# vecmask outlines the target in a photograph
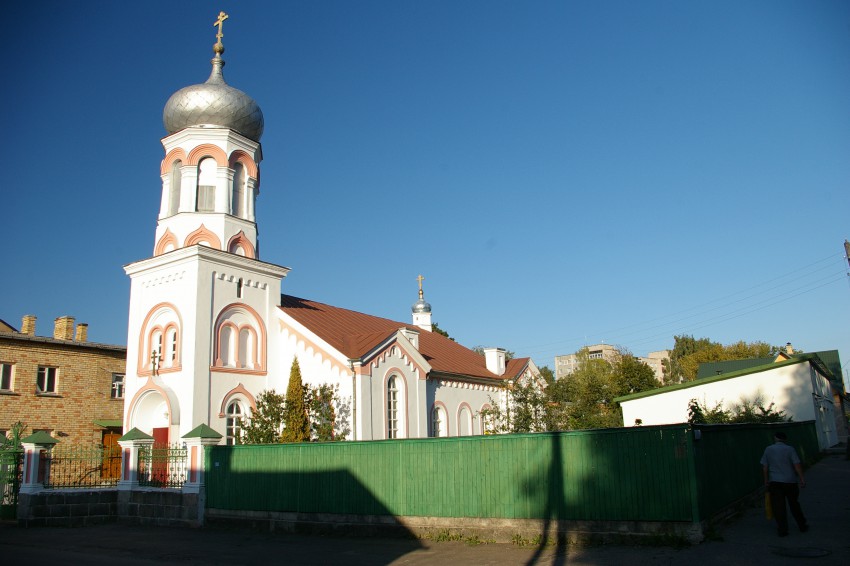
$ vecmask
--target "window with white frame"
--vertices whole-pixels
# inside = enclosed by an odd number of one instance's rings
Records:
[[[398,381],[396,376],[391,376],[387,383],[387,438],[397,438],[399,429],[399,398]]]
[[[180,320],[178,315],[170,305],[161,304],[151,312],[145,322],[144,334],[145,338],[144,348],[139,352],[138,371],[143,375],[180,370]]]
[[[182,166],[182,161],[178,160],[173,163],[170,178],[169,201],[169,208],[168,212],[170,216],[176,215],[179,211],[181,195],[182,174],[181,170]]]
[[[258,371],[263,371],[265,367],[265,353],[259,338],[262,334],[262,324],[254,313],[242,305],[232,305],[223,312],[219,317],[216,324],[216,348],[214,366],[224,368],[235,368],[239,370]]]
[[[198,172],[197,197],[196,208],[197,212],[213,212],[215,208],[216,177],[217,163],[213,158],[206,158],[201,161],[199,165]]]
[[[110,396],[113,399],[124,399],[124,393],[125,375],[123,374],[114,373],[112,376],[112,380]]]
[[[226,445],[234,445],[238,443],[241,432],[244,413],[240,402],[234,400],[227,405],[226,414]]]
[[[4,362],[0,364],[0,391],[13,391],[13,381],[14,365]]]
[[[58,371],[56,367],[40,366],[39,365],[37,373],[37,393],[42,394],[55,394],[57,390],[57,375]]]
[[[460,409],[458,416],[457,429],[457,436],[468,436],[472,434],[472,412],[465,406]]]
[[[244,217],[245,203],[245,185],[247,176],[244,165],[237,162],[234,166],[233,182],[231,196],[231,214],[240,217]]]

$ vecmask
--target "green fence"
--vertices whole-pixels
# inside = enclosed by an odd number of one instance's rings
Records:
[[[763,473],[759,461],[765,447],[774,442],[773,434],[781,428],[788,436],[788,443],[796,448],[804,464],[812,464],[820,456],[814,421],[800,423],[723,425],[699,425],[694,429],[700,432],[701,438],[695,442],[695,476],[698,494],[698,501],[701,518],[709,517],[732,502],[748,495],[763,486]]]
[[[786,429],[793,443],[805,442],[805,452],[818,449],[812,423],[775,425],[746,425],[699,428],[699,440],[688,424],[558,433],[315,444],[216,446],[206,452],[207,507],[211,509],[340,514],[527,519],[646,521],[699,521],[761,486],[759,456],[778,428]]]

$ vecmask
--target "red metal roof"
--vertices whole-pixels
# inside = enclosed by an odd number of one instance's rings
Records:
[[[350,359],[360,359],[403,327],[419,331],[419,352],[436,372],[498,381],[514,376],[527,366],[528,358],[512,359],[507,364],[508,370],[502,378],[487,370],[485,357],[435,332],[424,331],[413,325],[391,320],[287,295],[282,295],[280,308],[286,313]]]

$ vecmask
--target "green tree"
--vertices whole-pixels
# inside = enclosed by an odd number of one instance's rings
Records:
[[[547,366],[540,366],[538,369],[542,378],[543,378],[548,385],[550,385],[555,382],[555,376],[553,371]]]
[[[337,396],[335,387],[328,384],[324,384],[314,388],[308,387],[308,408],[311,432],[312,438],[320,442],[335,440],[336,411],[335,406],[337,400]]]
[[[546,425],[549,430],[571,430],[595,428],[606,428],[622,426],[622,419],[620,410],[613,400],[620,392],[623,386],[618,380],[612,364],[602,359],[591,359],[586,348],[577,353],[578,363],[575,371],[565,378],[557,381],[547,389],[548,396]]]
[[[685,357],[705,349],[721,345],[706,338],[695,339],[692,335],[676,335],[674,338],[674,347],[671,352],[669,360],[664,360],[663,365],[664,384],[670,384],[679,383],[683,381],[690,381],[696,378],[696,372],[694,371],[692,376],[683,369],[681,361]],[[687,371],[690,372],[690,366]]]
[[[276,393],[274,389],[260,392],[256,400],[256,409],[252,411],[250,419],[243,423],[239,443],[248,444],[267,444],[280,442],[280,437],[284,422],[283,411],[285,399],[284,395]]]
[[[308,442],[310,438],[310,423],[305,400],[306,392],[302,382],[300,368],[297,358],[293,359],[283,412],[284,428],[281,438],[281,442]]]
[[[726,345],[711,341],[707,338],[695,339],[689,335],[674,336],[675,344],[670,357],[669,364],[665,359],[664,370],[664,380],[665,384],[696,380],[699,364],[712,362],[744,359],[774,357],[785,348],[771,345],[763,341],[750,342],[740,341]]]
[[[635,357],[625,349],[619,350],[612,367],[617,390],[617,396],[620,396],[645,391],[659,387],[660,385],[656,378],[654,371],[646,364]]]
[[[722,401],[718,401],[713,407],[701,404],[695,399],[691,399],[688,404],[688,421],[692,424],[730,424],[753,423],[769,423],[788,422],[792,420],[783,410],[775,410],[775,403],[771,403],[765,407],[763,397],[757,395],[750,400],[743,396],[738,403],[732,405],[730,409],[724,408]]]
[[[26,424],[21,421],[16,421],[10,428],[8,435],[0,435],[0,450],[21,450],[21,439],[24,438],[24,434],[27,427]]]
[[[490,407],[482,410],[481,414],[485,421],[487,433],[513,433],[542,432],[546,430],[546,409],[547,397],[534,380],[520,381],[505,386],[507,403],[503,405],[500,401],[490,397]]]
[[[448,333],[448,332],[440,328],[436,322],[435,322],[431,324],[432,332],[434,332],[443,336],[449,339],[450,340],[455,341]]]

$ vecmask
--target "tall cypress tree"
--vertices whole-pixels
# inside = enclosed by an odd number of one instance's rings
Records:
[[[281,442],[308,442],[310,438],[310,426],[304,396],[304,389],[298,359],[294,358],[291,369],[284,408],[284,420],[285,428],[281,436]]]

